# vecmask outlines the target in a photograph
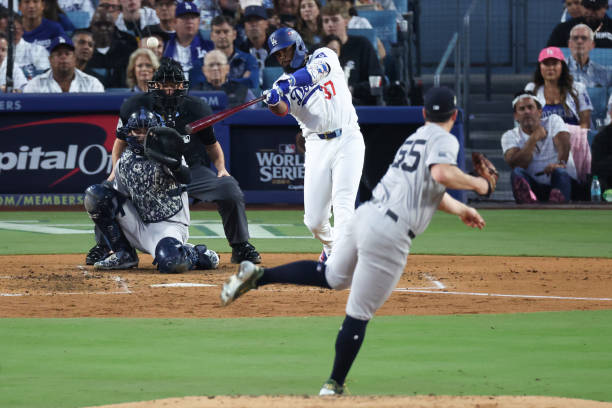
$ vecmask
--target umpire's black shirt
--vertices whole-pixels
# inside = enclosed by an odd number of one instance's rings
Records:
[[[206,102],[196,97],[189,95],[185,95],[182,99],[177,109],[174,128],[181,134],[185,134],[185,127],[187,124],[212,114],[212,110]],[[190,167],[197,164],[209,165],[210,161],[205,149],[205,145],[213,145],[217,140],[214,134],[212,127],[208,127],[192,135],[184,154],[187,163]],[[161,115],[166,120],[163,112],[160,112],[154,108],[154,98],[152,94],[142,93],[131,97],[124,102],[120,109],[120,116],[123,126],[128,122],[130,114],[138,110],[143,107]]]
[[[612,19],[606,15],[605,15],[602,21],[594,26],[588,24],[584,18],[574,18],[568,21],[559,24],[555,27],[548,40],[547,46],[563,47],[567,48],[571,29],[576,25],[581,23],[586,24],[594,31],[594,40],[596,48],[612,48]]]

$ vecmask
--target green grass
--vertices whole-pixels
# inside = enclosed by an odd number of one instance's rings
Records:
[[[202,319],[0,319],[0,407],[73,407],[191,395],[209,395],[314,394],[329,374],[333,358],[333,345],[341,317],[310,318]],[[612,352],[609,340],[612,336],[612,311],[495,315],[413,316],[377,317],[370,323],[364,346],[349,376],[348,385],[352,394],[525,395],[544,395],[612,401]]]
[[[457,217],[442,213],[436,213],[428,229],[413,242],[412,254],[498,255],[525,256],[612,257],[612,248],[610,241],[612,222],[612,211],[586,210],[480,210],[488,225],[482,231],[470,229],[463,225]],[[0,228],[0,254],[85,253],[93,244],[93,234],[54,235],[32,232],[12,231]],[[310,236],[302,221],[303,211],[248,211],[249,224],[283,224],[265,228],[270,232],[283,236]],[[86,224],[91,223],[85,212],[0,212],[0,222],[11,220],[36,220],[45,224]],[[296,252],[315,253],[320,251],[320,243],[313,239],[255,239],[251,240],[260,252]],[[197,238],[191,242],[203,242],[219,252],[228,252],[230,249],[225,239]],[[211,211],[196,211],[191,214],[193,220],[221,223],[218,213]],[[192,226],[189,233],[193,236],[207,235],[207,227]],[[90,226],[77,228],[85,230],[92,230]]]

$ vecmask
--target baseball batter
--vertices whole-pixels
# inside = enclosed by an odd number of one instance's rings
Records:
[[[466,225],[482,229],[486,224],[476,210],[454,199],[445,192],[446,188],[474,190],[480,194],[489,194],[495,183],[481,177],[473,177],[461,171],[456,165],[459,144],[450,131],[457,117],[454,94],[447,88],[432,88],[425,96],[424,116],[426,123],[406,139],[395,155],[394,160],[373,192],[373,198],[358,208],[344,235],[337,242],[333,252],[326,264],[309,261],[301,261],[273,268],[261,268],[246,262],[241,264],[238,274],[231,276],[222,290],[221,301],[225,306],[248,290],[270,283],[288,283],[317,286],[339,290],[350,288],[345,319],[337,336],[335,347],[336,353],[331,376],[320,391],[320,395],[343,394],[344,381],[363,341],[367,323],[388,298],[402,275],[413,240],[426,229],[436,209],[457,215]]]
[[[113,253],[94,264],[94,268],[106,270],[131,268],[139,264],[135,249],[154,255],[154,261],[161,273],[177,273],[192,269],[215,269],[219,262],[218,255],[204,245],[195,245],[187,244],[190,218],[188,197],[185,184],[189,182],[190,174],[183,157],[176,161],[177,165],[171,167],[146,157],[143,143],[146,137],[152,137],[148,130],[177,132],[171,129],[164,130],[158,127],[159,121],[155,114],[141,107],[138,111],[131,114],[125,126],[118,129],[117,136],[127,142],[127,147],[116,164],[114,169],[115,177],[112,183],[108,182],[91,186],[86,190],[84,204],[90,216],[103,235]]]
[[[345,77],[336,53],[328,48],[319,48],[309,56],[302,38],[294,29],[284,27],[277,30],[269,36],[268,43],[271,55],[275,55],[285,72],[275,83],[272,89],[265,91],[266,100],[269,110],[278,115],[291,114],[298,121],[305,139],[304,224],[323,245],[320,260],[324,262],[331,253],[335,237],[341,236],[354,212],[355,202],[364,161],[365,145],[357,120],[357,116]],[[329,221],[333,207],[334,229]]]

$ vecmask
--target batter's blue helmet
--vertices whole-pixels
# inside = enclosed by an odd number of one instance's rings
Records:
[[[290,68],[297,69],[303,65],[307,52],[307,48],[301,37],[296,30],[286,27],[281,27],[271,34],[268,40],[268,46],[271,55],[282,49],[287,48],[295,44],[295,52],[292,60],[290,63]]]

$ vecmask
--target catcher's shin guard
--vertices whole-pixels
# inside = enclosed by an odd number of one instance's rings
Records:
[[[114,189],[105,183],[93,185],[87,188],[85,192],[84,205],[90,217],[102,235],[107,246],[116,252],[120,250],[127,250],[132,248],[115,218],[117,214],[121,212],[121,206],[124,200],[122,196]]]

